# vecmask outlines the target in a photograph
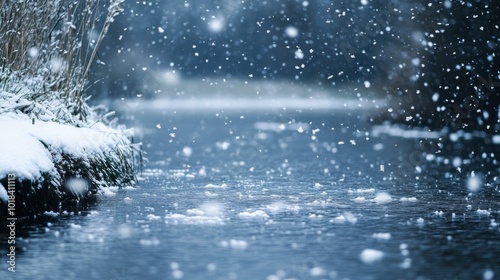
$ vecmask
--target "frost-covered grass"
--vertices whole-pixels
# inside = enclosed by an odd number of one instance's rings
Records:
[[[0,131],[0,207],[7,208],[7,176],[12,173],[16,178],[16,216],[34,215],[46,211],[61,211],[66,201],[84,198],[104,187],[127,184],[135,181],[133,151],[129,132],[115,123],[111,114],[101,107],[95,108],[89,107],[86,102],[88,98],[85,93],[88,86],[88,77],[92,64],[97,60],[97,51],[114,17],[122,10],[120,5],[124,0],[110,0],[104,22],[99,21],[99,0],[78,1],[53,0],[35,1],[0,1]],[[0,215],[3,221],[7,211],[1,210]]]

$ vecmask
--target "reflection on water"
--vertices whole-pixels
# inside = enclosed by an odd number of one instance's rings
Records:
[[[498,163],[494,157],[500,147],[464,139],[431,138],[401,137],[390,133],[391,128],[377,129],[376,134],[361,110],[312,113],[287,111],[244,113],[233,112],[173,113],[137,110],[129,125],[141,127],[149,162],[137,186],[114,190],[98,197],[98,203],[77,214],[48,214],[19,233],[16,279],[319,279],[494,279],[499,276],[498,257],[500,250]],[[470,176],[477,179],[474,192],[467,188]],[[10,277],[5,270],[0,272],[1,278]]]

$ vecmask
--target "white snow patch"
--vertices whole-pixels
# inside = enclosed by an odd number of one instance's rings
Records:
[[[247,212],[247,211],[239,213],[238,216],[241,218],[262,218],[266,219],[269,218],[269,215],[265,212],[262,210],[257,210],[253,212]]]
[[[360,257],[361,261],[367,264],[371,264],[379,261],[383,259],[385,253],[379,250],[371,249],[365,249],[361,252]]]
[[[225,248],[229,248],[228,247],[239,250],[245,250],[248,246],[248,242],[244,240],[243,240],[232,239],[228,241],[224,240],[220,242],[221,246]]]
[[[381,204],[383,204],[388,203],[392,201],[392,198],[390,194],[385,192],[380,192],[378,193],[377,193],[374,199],[374,202]]]
[[[206,185],[203,187],[208,188],[219,189],[223,189],[227,188],[227,185],[224,183],[220,185],[212,184],[210,183]]]
[[[300,206],[296,205],[291,205],[284,202],[275,202],[268,205],[266,205],[266,209],[272,213],[277,213],[289,211],[293,212],[297,212],[300,210]]]
[[[33,124],[31,119],[25,115],[8,113],[0,115],[0,131],[6,132],[0,138],[0,178],[5,176],[10,173],[15,174],[18,179],[35,180],[40,179],[43,173],[49,173],[56,176],[57,172],[53,163],[54,159],[50,152],[63,153],[76,158],[86,159],[98,155],[102,155],[114,149],[122,132],[111,129],[105,126],[101,123],[97,123],[91,128],[81,128],[70,125],[63,124],[38,120]]]
[[[398,201],[403,202],[416,202],[418,201],[417,198],[413,197],[403,197]]]
[[[0,200],[3,200],[1,201],[7,202],[8,200],[8,194],[6,190],[2,184],[0,182]]]
[[[148,220],[160,220],[161,218],[162,217],[152,214],[148,214],[147,217]]]
[[[387,240],[391,239],[391,234],[389,233],[375,233],[371,236],[373,236],[373,238],[381,240]]]
[[[346,222],[348,222],[352,224],[354,224],[357,222],[357,218],[356,216],[349,212],[344,212],[344,213],[338,216],[331,220],[330,221],[331,223],[342,224]]]
[[[375,189],[373,188],[370,188],[366,189],[357,189],[353,190],[349,189],[348,192],[351,193],[370,193],[375,192]]]
[[[352,200],[357,203],[362,203],[366,201],[365,197],[357,197]]]
[[[489,216],[491,213],[491,211],[490,210],[486,210],[478,209],[477,212],[477,214],[481,215],[485,215]]]

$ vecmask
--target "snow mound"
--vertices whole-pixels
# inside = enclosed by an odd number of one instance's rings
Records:
[[[92,128],[81,128],[59,123],[42,121],[38,120],[34,122],[26,116],[10,113],[0,114],[0,131],[4,132],[0,139],[0,179],[11,173],[16,175],[17,179],[24,179],[33,181],[41,178],[43,173],[56,174],[56,170],[53,162],[57,159],[57,155],[65,154],[78,159],[86,159],[112,151],[122,134],[103,125],[97,122]]]

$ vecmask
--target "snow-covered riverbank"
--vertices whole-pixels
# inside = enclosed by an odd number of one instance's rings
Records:
[[[98,121],[88,127],[79,127],[53,122],[34,120],[23,114],[5,113],[0,115],[0,129],[3,133],[0,137],[0,182],[6,181],[9,174],[13,174],[17,180],[16,187],[16,204],[25,209],[19,209],[16,213],[20,216],[37,214],[36,212],[49,210],[56,211],[62,209],[52,209],[51,202],[32,211],[30,205],[24,206],[29,202],[21,199],[28,199],[43,200],[48,198],[36,196],[49,192],[49,196],[58,198],[71,197],[84,197],[97,191],[101,188],[113,184],[130,182],[133,178],[133,174],[119,173],[125,170],[117,170],[113,163],[128,162],[122,157],[130,157],[129,148],[131,144],[128,137],[129,131],[109,127]],[[0,183],[0,205],[8,201],[7,185]],[[80,180],[77,184],[67,183],[73,178]]]

